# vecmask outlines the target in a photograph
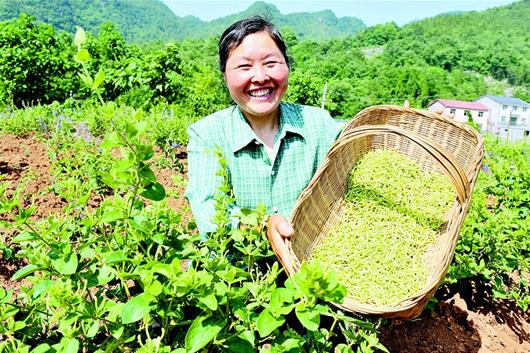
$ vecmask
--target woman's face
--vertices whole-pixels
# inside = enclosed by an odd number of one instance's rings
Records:
[[[225,82],[233,99],[248,119],[272,119],[278,117],[278,107],[288,86],[288,67],[280,50],[267,32],[256,32],[245,37],[239,46],[230,51],[227,61],[225,73]]]

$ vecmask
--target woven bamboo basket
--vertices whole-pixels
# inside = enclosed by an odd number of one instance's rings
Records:
[[[360,303],[348,296],[342,304],[335,304],[342,309],[359,314],[393,318],[411,319],[419,315],[442,281],[452,260],[460,229],[470,204],[470,196],[482,162],[483,154],[483,140],[477,132],[468,126],[431,112],[394,106],[375,106],[359,112],[346,127],[329,152],[325,160],[307,187],[300,196],[290,219],[296,234],[287,244],[295,272],[299,270],[301,263],[309,258],[314,247],[322,237],[331,236],[327,233],[341,217],[350,173],[357,162],[365,153],[375,149],[391,149],[405,154],[414,160],[425,170],[443,173],[450,179],[455,189],[455,201],[445,217],[446,222],[437,236],[437,241],[427,252],[425,259],[430,272],[424,288],[413,296],[389,306],[381,307]]]

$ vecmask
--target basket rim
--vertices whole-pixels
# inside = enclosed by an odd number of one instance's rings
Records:
[[[344,128],[342,133],[340,134],[339,139],[346,132],[355,127],[354,125],[356,120],[361,116],[371,113],[374,111],[387,110],[403,113],[409,113],[421,117],[426,117],[452,126],[465,131],[474,138],[478,147],[483,146],[483,137],[473,128],[466,124],[431,111],[414,108],[410,108],[394,105],[376,105],[365,108],[358,112],[349,122]]]

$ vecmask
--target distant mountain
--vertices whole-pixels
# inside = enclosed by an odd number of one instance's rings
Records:
[[[187,38],[203,38],[221,34],[224,29],[236,20],[255,14],[261,14],[265,15],[281,28],[288,27],[292,29],[299,39],[307,39],[320,40],[344,37],[353,34],[367,27],[362,21],[354,17],[338,17],[330,10],[311,13],[307,12],[282,15],[275,6],[261,1],[256,2],[245,11],[207,22],[193,16],[178,17],[162,2],[158,0],[39,0],[1,0],[0,5],[0,21],[16,18],[22,13],[28,13],[39,21],[51,24],[56,28],[71,33],[75,32],[75,26],[81,26],[86,30],[92,33],[97,33],[102,23],[113,22],[129,42],[140,43],[144,42],[181,40]]]
[[[232,23],[240,19],[256,14],[263,14],[280,28],[288,27],[292,29],[299,39],[326,40],[324,39],[347,37],[367,27],[360,19],[353,17],[344,17],[338,18],[331,10],[327,10],[316,12],[307,12],[295,13],[284,15],[272,4],[268,4],[262,1],[257,1],[246,10],[242,12],[227,16],[208,22],[206,28],[196,35],[199,37],[219,34]]]

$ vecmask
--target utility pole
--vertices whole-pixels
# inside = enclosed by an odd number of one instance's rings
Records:
[[[327,94],[328,84],[326,80],[325,85],[323,91],[322,101],[321,104],[321,108],[324,109],[326,100],[327,98]]]

